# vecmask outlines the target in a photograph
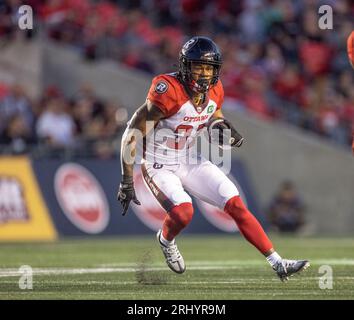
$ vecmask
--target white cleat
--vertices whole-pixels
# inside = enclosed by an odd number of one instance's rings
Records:
[[[159,230],[157,234],[157,239],[159,243],[164,255],[166,259],[166,262],[170,269],[175,272],[180,274],[184,272],[186,269],[183,257],[181,256],[174,239],[173,242],[169,246],[165,246],[160,240],[160,236],[163,230]]]
[[[273,268],[276,272],[281,281],[288,281],[290,276],[291,276],[304,270],[308,268],[310,265],[309,261],[305,260],[294,260],[282,259],[281,261],[276,264]]]

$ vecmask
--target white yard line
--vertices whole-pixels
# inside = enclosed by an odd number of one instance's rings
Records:
[[[262,259],[263,260],[204,260],[198,261],[194,260],[188,262],[188,266],[194,266],[198,267],[203,266],[232,266],[236,268],[239,267],[239,268],[247,266],[267,265],[266,261]],[[345,258],[343,259],[327,259],[329,260],[321,259],[310,259],[310,263],[313,265],[341,265],[354,266],[354,259],[349,259]],[[99,264],[95,267],[127,267],[136,266],[139,262],[135,263],[119,263]],[[165,263],[152,263],[148,261],[147,264],[156,267],[161,266],[165,266]]]
[[[169,269],[163,264],[153,264],[145,263],[150,267],[143,267],[138,263],[132,264],[123,263],[121,264],[100,265],[99,267],[91,268],[33,268],[33,275],[62,275],[87,274],[110,273],[129,273],[143,270],[146,271],[168,271]],[[202,271],[213,270],[225,270],[240,269],[240,268],[252,265],[267,265],[265,261],[252,260],[234,261],[207,261],[191,261],[187,266],[188,270],[198,270]],[[312,265],[331,265],[329,266],[337,265],[354,266],[354,259],[331,259],[325,260],[322,259],[318,260],[311,260]],[[7,277],[18,277],[22,275],[17,268],[0,268],[0,278]]]
[[[167,266],[162,267],[153,267],[143,268],[139,267],[113,268],[115,267],[107,268],[103,267],[99,268],[33,268],[33,275],[55,275],[74,274],[107,273],[125,273],[141,271],[141,270],[148,271],[167,271],[169,270]],[[194,267],[192,266],[187,269],[190,270],[216,270],[233,269],[237,269],[237,266],[206,266]],[[16,269],[0,269],[0,277],[9,277],[13,276],[19,277],[17,276],[23,275]]]

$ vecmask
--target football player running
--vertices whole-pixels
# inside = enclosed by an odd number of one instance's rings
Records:
[[[190,194],[223,210],[233,218],[243,236],[263,254],[281,280],[285,281],[292,275],[307,268],[310,263],[306,260],[292,260],[284,259],[275,251],[272,243],[257,220],[244,204],[237,188],[218,166],[198,155],[194,156],[200,161],[191,163],[188,150],[192,142],[200,133],[202,128],[213,122],[213,128],[221,130],[229,129],[231,137],[228,143],[233,147],[241,147],[243,139],[230,122],[225,119],[221,110],[224,97],[223,87],[219,77],[222,61],[220,52],[216,44],[208,37],[194,37],[185,43],[180,52],[178,73],[157,75],[153,80],[145,102],[133,115],[122,138],[121,151],[122,178],[117,196],[123,207],[123,215],[125,215],[131,202],[141,205],[135,194],[133,180],[133,161],[136,156],[137,145],[145,138],[145,146],[141,166],[142,173],[145,181],[154,196],[167,213],[161,229],[157,232],[157,239],[170,269],[177,273],[183,273],[186,268],[184,260],[177,247],[175,238],[191,221],[193,214],[193,208]],[[156,132],[161,132],[161,128],[165,133],[162,139],[156,136]],[[141,133],[139,138],[137,132]]]

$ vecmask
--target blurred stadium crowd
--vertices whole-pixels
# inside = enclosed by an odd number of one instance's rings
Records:
[[[74,0],[9,0],[0,3],[0,38],[5,41],[11,41],[18,31],[15,21],[18,6],[24,2],[32,6],[36,17],[44,27],[48,36],[56,41],[66,44],[81,52],[84,58],[93,61],[104,58],[116,60],[125,65],[154,75],[176,70],[177,56],[181,46],[188,37],[196,34],[209,36],[221,47],[223,57],[222,79],[227,97],[231,99],[233,108],[247,110],[266,119],[284,121],[318,134],[344,146],[350,146],[354,127],[354,105],[353,72],[348,62],[346,50],[346,39],[354,28],[354,2],[350,0],[335,1],[305,0],[220,0],[216,1],[190,0],[120,0],[112,1]],[[11,141],[21,128],[26,132],[26,141],[37,141],[64,146],[71,145],[84,140],[92,141],[103,136],[113,137],[125,124],[127,116],[126,109],[98,101],[92,90],[86,87],[75,98],[64,98],[56,88],[48,88],[39,102],[30,102],[26,97],[26,88],[1,86],[0,91],[1,143]],[[323,4],[331,5],[334,13],[333,30],[320,30],[318,23],[318,7]],[[104,157],[113,153],[99,143],[94,152]],[[29,39],[37,35],[28,32]],[[54,121],[56,127],[50,128]]]
[[[74,97],[67,98],[55,87],[48,87],[38,101],[33,101],[29,99],[23,87],[16,85],[9,87],[2,87],[0,95],[0,133],[0,142],[2,154],[21,154],[31,152],[33,156],[74,157],[85,157],[110,158],[115,156],[118,150],[117,145],[119,133],[124,130],[128,119],[128,111],[117,103],[102,101],[94,95],[92,88],[86,83]]]

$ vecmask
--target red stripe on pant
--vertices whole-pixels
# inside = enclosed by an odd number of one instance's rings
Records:
[[[169,212],[164,221],[162,228],[162,234],[165,239],[171,241],[189,224],[192,219],[193,214],[194,210],[192,204],[188,202],[178,205],[174,206]]]
[[[225,206],[224,211],[230,215],[234,220],[243,236],[263,254],[267,253],[268,251],[274,247],[262,227],[258,221],[246,207],[242,200],[239,196],[234,196],[228,200]]]

